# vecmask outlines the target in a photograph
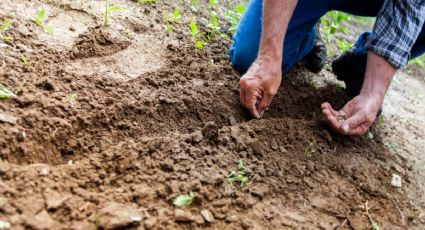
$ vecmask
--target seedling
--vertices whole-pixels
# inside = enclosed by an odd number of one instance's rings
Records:
[[[13,37],[6,34],[6,32],[10,27],[12,25],[12,21],[10,19],[6,18],[1,22],[0,27],[0,40],[6,42],[10,41],[14,38]]]
[[[190,26],[190,30],[192,38],[193,41],[196,48],[199,49],[203,48],[204,44],[205,46],[205,41],[201,38],[203,35],[199,30],[196,24],[193,20],[191,20],[189,26]]]
[[[166,17],[166,19],[169,23],[167,24],[166,29],[167,32],[171,32],[172,30],[174,25],[178,23],[178,22],[181,17],[180,11],[176,8],[175,8],[173,12],[173,13]]]
[[[220,34],[220,29],[218,19],[214,12],[211,12],[210,15],[210,19],[207,24],[207,26],[210,30],[209,34],[208,35],[207,40],[209,41],[218,33],[222,38],[221,32]]]
[[[11,97],[15,97],[17,96],[3,85],[0,82],[0,99],[6,99]]]
[[[44,8],[43,8],[39,10],[35,19],[34,20],[35,24],[43,28],[44,31],[49,33],[52,34],[53,32],[53,28],[50,26],[44,23],[47,19],[46,12]]]
[[[346,87],[346,85],[344,83],[340,82],[336,82],[335,86],[337,87],[335,88],[341,89],[345,89]]]
[[[304,152],[304,156],[308,159],[311,159],[314,155],[316,153],[316,149],[315,144],[314,142],[310,142],[308,146],[306,148]]]
[[[230,171],[228,177],[227,175],[226,181],[229,186],[233,186],[233,183],[236,182],[240,183],[241,188],[242,187],[245,186],[248,181],[248,177],[246,177],[245,168],[244,164],[242,160],[239,160],[238,162],[237,171],[238,172],[236,172],[232,170]]]
[[[105,5],[104,22],[104,26],[109,26],[110,17],[110,13],[114,11],[118,11],[123,9],[117,6],[114,6],[110,5],[109,0],[105,0]]]
[[[232,35],[236,30],[242,16],[246,9],[247,8],[243,5],[237,5],[232,9],[225,12],[224,15],[225,20],[229,22],[230,26],[230,27],[228,30]]]
[[[369,130],[366,132],[366,137],[369,139],[373,139],[374,137],[373,133]]]
[[[173,202],[174,205],[178,207],[190,206],[193,202],[195,198],[194,194],[191,192],[187,195],[179,195]]]

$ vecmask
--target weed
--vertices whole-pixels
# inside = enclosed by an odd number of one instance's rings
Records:
[[[369,130],[368,130],[365,135],[367,135],[365,136],[369,139],[373,139],[374,137],[373,133]]]
[[[179,195],[173,202],[174,205],[178,207],[190,206],[193,202],[195,197],[191,191],[188,195]]]
[[[351,31],[347,27],[343,25],[343,21],[350,21],[351,17],[346,14],[342,12],[336,11],[331,11],[321,18],[320,24],[321,22],[322,29],[325,35],[324,37],[327,43],[332,43],[335,39],[337,47],[340,52],[344,52],[350,48],[350,43],[343,39],[335,38],[337,32],[349,33]],[[328,49],[328,56],[333,57],[331,56],[336,56],[336,52],[332,49]]]
[[[419,58],[415,58],[415,59],[409,61],[408,64],[409,65],[415,65],[419,67],[420,68],[425,68],[425,61]]]
[[[118,11],[122,9],[121,8],[117,6],[111,6],[109,2],[109,0],[105,0],[105,5],[104,22],[104,26],[109,26],[110,17],[110,13],[114,11]]]
[[[171,32],[173,28],[174,25],[177,24],[181,17],[181,15],[180,11],[176,8],[174,8],[173,13],[172,13],[166,17],[166,19],[168,22],[167,27],[166,25],[166,30],[167,32]]]
[[[310,142],[308,146],[306,148],[304,152],[304,156],[308,159],[311,159],[314,155],[316,152],[315,142]]]
[[[230,26],[228,30],[230,34],[233,34],[236,30],[242,16],[246,9],[247,8],[243,5],[238,5],[234,7],[235,8],[229,10],[224,13],[224,17],[226,21],[230,24]]]
[[[0,82],[0,99],[6,99],[11,97],[15,97],[17,96],[3,85]]]
[[[345,89],[346,87],[345,83],[343,82],[338,81],[338,83],[337,81],[335,85],[337,89]]]
[[[232,170],[230,171],[228,177],[227,175],[226,181],[228,185],[232,186],[234,182],[239,182],[241,187],[245,186],[248,181],[248,177],[246,176],[244,163],[242,162],[244,161],[240,160],[238,162],[237,170],[236,172]]]
[[[6,34],[7,30],[11,27],[12,23],[12,22],[10,19],[6,18],[5,17],[3,21],[0,21],[0,40],[4,42],[7,42],[13,40],[13,37]]]
[[[203,48],[203,47],[205,44],[205,42],[202,37],[203,35],[199,30],[196,23],[192,20],[191,19],[189,26],[190,26],[190,30],[192,38],[192,42],[193,41],[196,48],[199,49]]]
[[[43,8],[38,11],[38,12],[35,19],[33,20],[35,24],[43,28],[44,31],[49,33],[52,34],[53,32],[53,28],[50,26],[44,23],[47,19],[46,12],[44,8]]]

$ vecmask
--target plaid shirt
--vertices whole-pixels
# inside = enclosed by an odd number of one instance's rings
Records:
[[[366,44],[366,48],[382,56],[393,65],[398,68],[405,66],[410,57],[410,51],[423,27],[425,18],[425,0],[385,0],[384,4],[381,9],[378,15],[371,35]]]

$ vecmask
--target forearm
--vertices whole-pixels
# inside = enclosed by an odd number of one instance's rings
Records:
[[[297,0],[263,0],[263,23],[262,34],[259,51],[258,58],[267,58],[274,61],[280,65],[282,61],[283,43],[288,25],[297,4]]]
[[[367,58],[367,64],[364,82],[362,87],[361,94],[371,96],[377,97],[381,100],[383,100],[386,93],[390,85],[394,75],[397,69],[381,56],[369,50]]]

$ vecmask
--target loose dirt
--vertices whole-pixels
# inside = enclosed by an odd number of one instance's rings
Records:
[[[0,220],[8,221],[14,229],[94,229],[98,228],[163,229],[188,229],[197,228],[230,229],[370,229],[372,224],[366,213],[366,203],[371,217],[383,229],[421,229],[424,223],[424,199],[419,195],[408,195],[420,191],[411,162],[392,153],[385,147],[380,126],[373,127],[375,138],[371,140],[364,137],[343,137],[332,132],[322,121],[320,103],[327,101],[340,108],[347,99],[343,91],[330,84],[312,84],[323,76],[309,74],[300,66],[295,67],[284,79],[280,90],[264,119],[253,121],[239,103],[238,74],[231,68],[226,52],[230,40],[212,40],[203,50],[194,49],[187,27],[190,16],[183,17],[170,34],[165,31],[163,12],[171,12],[174,4],[166,3],[138,4],[131,1],[116,1],[124,10],[112,13],[112,25],[107,28],[102,26],[102,1],[34,1],[18,0],[0,2],[0,17],[13,18],[13,41],[1,50],[6,65],[0,69],[0,82],[14,90],[23,79],[26,83],[18,97],[0,101],[0,113],[17,118],[16,124],[0,122]],[[236,170],[239,159],[245,163],[248,182],[246,186],[228,185],[225,180],[230,170]],[[47,23],[59,28],[50,36],[30,21],[40,7],[44,7],[50,16]],[[181,209],[172,206],[174,197],[190,192],[195,194],[194,205]],[[401,189],[390,184],[393,172],[403,177]],[[182,8],[182,15],[196,14],[201,23],[205,20],[204,10],[193,13]],[[30,62],[25,64],[20,60],[24,53]]]

